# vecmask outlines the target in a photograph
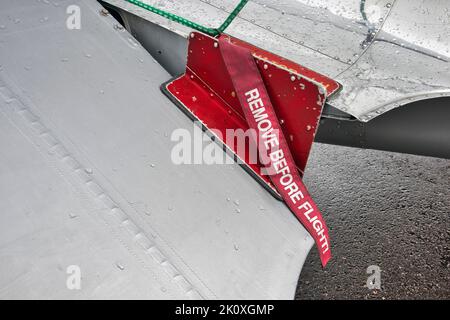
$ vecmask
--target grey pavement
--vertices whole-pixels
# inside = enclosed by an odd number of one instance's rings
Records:
[[[325,269],[321,268],[319,258],[315,248],[311,250],[300,276],[296,299],[450,299],[450,160],[321,144],[315,143],[306,172],[305,182],[322,211],[330,231],[332,242],[333,258]],[[366,286],[367,277],[366,270],[369,265],[378,265],[381,270],[381,290],[369,290]]]

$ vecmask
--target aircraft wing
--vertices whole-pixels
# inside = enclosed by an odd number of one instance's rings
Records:
[[[178,128],[194,131],[192,122],[160,92],[159,85],[171,77],[111,16],[102,16],[100,5],[94,0],[49,1],[5,0],[0,3],[0,298],[169,298],[244,299],[293,298],[300,270],[313,243],[312,239],[284,204],[273,197],[237,165],[179,166],[171,162],[171,133]],[[81,30],[67,29],[68,7],[72,5],[79,6],[81,14]],[[70,288],[71,265],[77,267],[81,273],[81,288]]]
[[[346,114],[363,122],[367,122],[389,111],[402,106],[410,106],[412,102],[450,96],[450,19],[448,1],[396,0],[250,0],[226,29],[226,33],[298,63],[338,81],[342,86],[342,91],[329,98],[328,104],[338,110],[340,118]],[[240,1],[236,0],[182,0],[172,1],[140,0],[142,2],[191,20],[209,28],[218,28]],[[127,0],[104,0],[105,2],[130,14],[159,25],[184,37],[192,30],[139,7]],[[130,28],[139,28],[131,17]]]
[[[450,95],[450,10],[448,1],[395,0],[249,0],[225,30],[225,33],[265,50],[295,62],[339,82],[340,90],[328,98],[324,108],[315,141],[348,146],[415,154],[437,157],[450,158],[450,140],[448,99]],[[218,28],[242,1],[236,0],[179,0],[175,1],[137,0],[103,0],[105,6],[173,76],[183,73],[186,65],[187,40],[193,28],[173,21],[137,5],[141,3],[187,19],[208,28]]]

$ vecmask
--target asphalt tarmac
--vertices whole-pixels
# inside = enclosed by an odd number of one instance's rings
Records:
[[[313,148],[304,180],[322,212],[329,228],[332,242],[333,257],[326,268],[322,269],[316,248],[312,249],[306,261],[300,277],[296,295],[296,299],[450,299],[450,160],[379,151],[343,147],[316,143]],[[369,276],[366,272],[369,266],[380,267],[380,289],[370,289],[365,285]]]

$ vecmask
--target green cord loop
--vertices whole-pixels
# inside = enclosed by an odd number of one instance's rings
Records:
[[[236,17],[239,13],[242,10],[249,0],[241,0],[239,3],[231,13],[226,19],[223,23],[217,30],[221,33],[227,28]]]
[[[209,28],[189,20],[179,16],[157,8],[148,4],[142,2],[138,0],[125,0],[128,2],[135,5],[140,7],[146,10],[159,15],[173,21],[188,27],[212,36],[217,36],[223,32],[231,23],[239,13],[244,7],[249,0],[241,0],[231,13],[222,24],[219,28]]]

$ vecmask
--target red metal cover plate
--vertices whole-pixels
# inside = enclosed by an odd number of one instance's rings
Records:
[[[189,40],[186,74],[165,85],[166,89],[184,110],[203,123],[206,128],[214,129],[221,134],[217,139],[242,160],[255,175],[274,190],[269,178],[260,172],[260,164],[249,163],[248,150],[238,150],[235,145],[226,144],[225,138],[227,129],[248,129],[242,109],[234,91],[233,85],[221,56],[217,39],[194,31]],[[220,35],[228,38],[231,42],[247,48],[252,52],[279,120],[298,169],[303,174],[320,117],[326,96],[335,92],[339,89],[339,84],[335,81],[297,64],[227,35]]]

